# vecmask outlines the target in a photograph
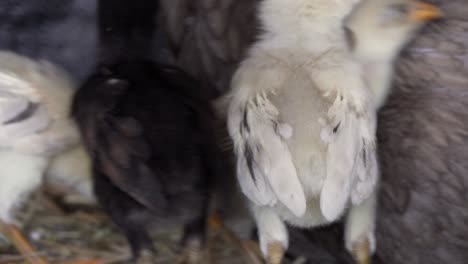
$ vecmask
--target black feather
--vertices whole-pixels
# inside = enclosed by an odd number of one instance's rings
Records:
[[[333,129],[333,133],[337,133],[338,130],[341,124],[341,122],[339,122]]]
[[[27,108],[25,110],[9,120],[8,120],[2,123],[5,124],[10,124],[20,122],[27,119],[33,115],[37,110],[39,106],[38,104],[34,103],[28,102]]]
[[[94,74],[89,77],[75,95],[72,107],[72,115],[78,123],[85,144],[93,159],[93,170],[96,196],[104,209],[127,236],[135,257],[151,244],[146,230],[150,224],[179,224],[186,226],[184,239],[204,239],[205,225],[213,178],[223,171],[222,153],[216,146],[214,117],[207,95],[197,81],[178,68],[146,60],[151,49],[150,42],[158,1],[143,1],[103,0],[99,2],[101,63]]]
[[[253,165],[254,159],[252,150],[248,144],[245,144],[244,147],[244,157],[246,161],[250,176],[251,177],[253,182],[256,184],[256,180],[253,168]]]

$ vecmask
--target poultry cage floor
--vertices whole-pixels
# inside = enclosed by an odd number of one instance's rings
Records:
[[[36,194],[17,214],[25,235],[36,249],[40,255],[47,259],[49,263],[56,264],[75,263],[80,260],[99,259],[104,263],[129,263],[130,251],[125,239],[105,215],[97,209],[65,211],[42,194]],[[174,264],[180,252],[178,245],[181,234],[181,229],[162,229],[153,234],[155,248],[157,252],[156,264]],[[208,240],[208,254],[211,263],[230,264],[237,264],[246,263],[239,251],[235,246],[227,242],[221,235],[210,233]],[[24,259],[16,251],[13,247],[0,238],[0,264],[9,264],[24,263]]]

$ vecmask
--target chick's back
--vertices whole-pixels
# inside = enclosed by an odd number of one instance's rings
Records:
[[[167,217],[171,218],[178,217],[186,221],[201,216],[206,208],[208,194],[211,187],[211,178],[216,168],[216,148],[214,141],[212,122],[212,114],[207,98],[203,96],[196,82],[180,70],[146,61],[134,61],[117,64],[109,67],[93,77],[82,89],[82,97],[78,94],[75,100],[97,100],[96,104],[91,104],[95,109],[80,110],[75,108],[77,119],[98,119],[82,131],[87,145],[94,158],[95,181],[102,179],[101,183],[96,182],[96,192],[99,197],[100,188],[107,188],[105,182],[122,191],[122,196],[130,196],[133,202],[127,200],[120,205],[128,204],[139,216],[142,210],[151,215],[153,220],[155,215],[160,217],[160,221]],[[94,99],[88,96],[86,90],[92,91]]]

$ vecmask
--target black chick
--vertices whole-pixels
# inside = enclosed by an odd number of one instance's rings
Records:
[[[153,250],[152,243],[147,231],[150,226],[155,228],[169,224],[185,224],[184,245],[198,251],[204,243],[206,222],[213,179],[221,170],[220,152],[216,145],[212,112],[208,100],[195,80],[177,68],[143,59],[145,49],[150,49],[142,37],[150,37],[151,28],[147,24],[154,12],[149,12],[149,7],[143,4],[153,1],[113,1],[101,0],[100,4],[101,56],[101,64],[76,93],[72,108],[72,114],[78,123],[86,146],[92,158],[94,188],[98,201],[127,237],[135,260],[146,249]],[[123,8],[128,15],[123,19],[115,19]],[[123,46],[116,45],[108,39],[122,40]],[[137,38],[133,43],[128,36]],[[134,53],[129,52],[127,48],[134,49]]]

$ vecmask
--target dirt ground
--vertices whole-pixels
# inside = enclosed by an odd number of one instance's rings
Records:
[[[72,212],[66,212],[48,199],[42,194],[37,194],[19,213],[19,218],[25,235],[38,250],[39,254],[47,259],[49,263],[56,264],[69,263],[77,260],[100,259],[104,263],[127,263],[130,253],[125,239],[118,231],[108,218],[97,209],[79,210]],[[238,249],[227,241],[224,236],[212,232],[208,241],[211,263],[234,264],[247,263]],[[158,253],[156,264],[174,264],[179,253],[178,242],[182,231],[178,229],[171,230],[159,230],[154,235],[155,247]],[[0,238],[0,264],[24,263],[24,259],[5,240]]]

